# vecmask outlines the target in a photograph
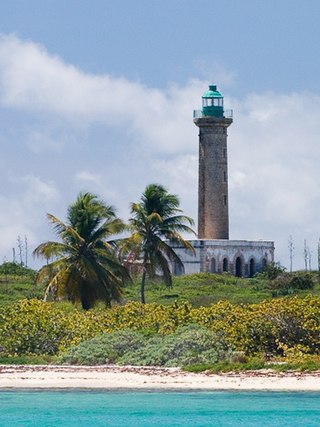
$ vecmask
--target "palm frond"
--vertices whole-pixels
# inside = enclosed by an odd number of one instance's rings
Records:
[[[107,220],[98,228],[94,230],[88,238],[88,242],[94,242],[98,240],[108,239],[111,236],[117,235],[125,230],[125,225],[122,220],[118,219],[120,218],[116,218],[111,221]]]
[[[48,283],[46,295],[51,294],[61,297],[66,297],[71,301],[81,300],[83,308],[87,309],[94,305],[96,299],[101,299],[110,305],[113,298],[119,298],[121,293],[121,286],[123,282],[131,279],[127,270],[120,262],[117,256],[117,244],[109,238],[124,230],[125,226],[121,220],[116,217],[114,208],[107,205],[92,193],[80,193],[74,203],[69,206],[66,223],[51,214],[46,215],[62,242],[46,242],[39,245],[34,251],[34,255],[48,259],[57,258],[45,266],[38,273],[37,280]]]
[[[63,243],[57,242],[49,241],[41,244],[36,247],[33,252],[33,256],[41,257],[47,259],[49,259],[53,257],[57,257],[62,256],[71,252],[69,246]]]
[[[171,246],[164,240],[181,245],[194,254],[194,249],[190,243],[184,239],[181,233],[191,233],[195,234],[191,227],[195,224],[190,217],[183,215],[181,209],[179,209],[179,198],[175,195],[170,193],[162,186],[158,184],[150,184],[145,190],[141,198],[140,203],[131,203],[131,217],[129,221],[132,232],[131,242],[136,241],[137,247],[136,251],[142,258],[143,265],[146,272],[150,277],[154,276],[158,271],[162,272],[165,283],[171,284],[171,275],[169,262],[173,262],[178,265],[182,266],[182,261]],[[141,290],[142,301],[144,302],[144,279],[145,275],[143,275]]]

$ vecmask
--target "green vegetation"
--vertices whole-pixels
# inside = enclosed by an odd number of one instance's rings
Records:
[[[147,297],[153,304],[139,304],[140,280],[123,288],[122,305],[115,305],[110,310],[101,305],[90,311],[83,311],[80,305],[74,305],[68,302],[42,302],[45,287],[33,284],[35,272],[13,265],[11,269],[14,274],[0,273],[0,363],[62,363],[94,364],[107,363],[174,366],[179,365],[194,372],[205,370],[216,372],[271,368],[275,370],[320,370],[320,290],[316,273],[303,272],[289,273],[280,270],[276,276],[269,279],[265,273],[250,279],[240,279],[227,274],[219,275],[206,273],[173,278],[173,287],[169,288],[158,280],[154,280],[145,292]]]
[[[29,268],[24,267],[19,264],[11,262],[7,262],[0,265],[0,305],[7,305],[22,299],[43,298],[44,292],[43,286],[35,284],[36,271]]]
[[[255,358],[247,362],[234,362],[224,361],[213,364],[199,364],[184,366],[183,368],[185,371],[197,373],[198,372],[219,373],[228,372],[237,372],[250,371],[264,369],[272,370],[277,372],[300,371],[320,371],[320,357],[314,358],[310,357],[302,362],[288,362],[272,363],[264,361],[263,359]]]
[[[116,363],[121,365],[170,366],[176,366],[189,365],[192,363],[213,363],[227,358],[230,354],[230,349],[227,343],[222,341],[208,329],[200,325],[191,325],[179,327],[175,332],[169,335],[147,335],[131,330],[123,330],[112,333],[100,335],[91,340],[84,342],[73,348],[61,356],[60,360],[62,363],[92,365],[110,363]]]
[[[136,351],[144,345],[144,336],[139,332],[128,329],[124,329],[111,333],[100,334],[90,340],[82,342],[77,346],[73,347],[70,349],[60,357],[59,362],[62,363],[84,365],[99,365],[109,363],[117,363],[119,359],[128,351]]]
[[[290,273],[283,272],[278,275],[275,279],[271,280],[269,285],[272,291],[272,296],[283,295],[288,295],[292,294],[298,290],[313,290],[315,282],[314,277],[311,273],[306,272],[302,272]]]
[[[132,232],[131,238],[127,239],[128,258],[134,260],[142,260],[142,267],[143,271],[141,281],[140,293],[141,297],[141,302],[145,304],[145,287],[146,275],[150,278],[154,278],[157,272],[161,272],[163,281],[168,287],[172,287],[172,278],[169,266],[169,260],[182,269],[183,264],[179,257],[171,246],[165,241],[169,241],[172,244],[178,244],[193,253],[194,249],[191,244],[182,237],[181,232],[194,233],[190,226],[194,224],[192,219],[181,214],[179,207],[179,200],[177,196],[169,193],[162,185],[151,184],[144,190],[140,203],[131,203],[131,213],[130,224]]]
[[[301,272],[286,273],[291,279],[291,284],[284,280],[282,287],[280,278],[270,280],[261,275],[247,279],[234,277],[227,273],[222,274],[202,273],[185,276],[181,276],[173,277],[173,284],[171,288],[166,287],[161,280],[154,279],[150,285],[146,290],[146,298],[150,303],[154,303],[166,305],[189,303],[195,307],[206,306],[224,300],[239,304],[247,304],[256,303],[276,297],[298,295],[302,297],[309,294],[320,295],[320,285],[317,280],[317,273]],[[138,301],[140,288],[138,280],[129,286],[124,288],[123,293],[123,302],[132,301]],[[296,279],[306,281],[308,285],[308,289],[296,286]]]
[[[294,297],[280,298],[262,302],[258,304],[240,305],[222,301],[209,307],[194,308],[189,304],[167,306],[134,302],[108,309],[96,309],[88,312],[74,308],[66,310],[66,306],[37,300],[25,300],[0,309],[0,339],[2,356],[11,357],[36,355],[61,356],[62,360],[71,363],[102,363],[103,360],[114,361],[118,363],[174,365],[208,365],[220,362],[246,364],[258,359],[264,361],[282,361],[298,365],[319,364],[320,352],[320,297],[310,295],[304,298]]]
[[[317,280],[317,273],[301,272],[286,273],[286,277],[291,277],[293,284],[297,279],[306,280],[311,289],[301,289],[294,284],[293,288],[288,287],[286,279],[281,287],[281,275],[275,283],[259,275],[251,279],[238,278],[225,273],[220,275],[208,273],[201,273],[188,276],[173,276],[172,287],[168,288],[160,279],[153,279],[145,291],[147,300],[151,303],[166,305],[190,303],[194,307],[206,306],[224,300],[239,304],[252,304],[277,297],[297,295],[303,297],[310,294],[315,295],[320,295],[320,285]],[[31,277],[25,274],[19,275],[5,275],[0,273],[0,305],[12,303],[25,298],[37,298],[41,299],[44,297],[45,285],[35,284],[33,278],[37,272],[31,271]],[[138,276],[133,282],[122,288],[121,304],[131,301],[140,301],[140,290],[141,280]]]
[[[0,275],[2,282],[4,279],[4,281],[9,278],[24,278],[28,279],[33,280],[35,279],[36,273],[33,269],[26,267],[17,263],[11,262],[4,262],[0,267]]]
[[[113,240],[114,236],[126,228],[113,209],[91,193],[80,193],[77,199],[68,209],[66,223],[51,215],[47,215],[59,238],[59,242],[45,242],[35,249],[34,254],[44,258],[47,263],[38,273],[17,263],[0,264],[0,363],[35,363],[105,364],[110,363],[140,365],[181,366],[193,372],[206,370],[213,372],[267,368],[279,370],[298,369],[320,369],[320,286],[317,272],[303,272],[287,273],[284,268],[274,263],[268,265],[263,272],[250,279],[237,278],[230,275],[204,273],[172,278],[168,262],[181,267],[181,262],[166,240],[181,245],[188,250],[194,250],[179,233],[190,231],[191,219],[181,214],[178,198],[159,185],[152,184],[147,187],[140,202],[131,205],[130,238]],[[139,265],[141,274],[131,281],[127,269],[129,265]],[[146,278],[150,281],[145,289]]]
[[[57,359],[58,360],[56,356],[42,355],[37,355],[31,354],[33,355],[21,355],[23,356],[15,355],[11,355],[1,356],[0,354],[0,364],[13,365],[43,365],[57,363]]]
[[[97,300],[103,301],[109,307],[112,300],[119,300],[121,295],[121,286],[124,281],[129,280],[129,275],[126,269],[120,262],[116,256],[114,247],[115,243],[110,240],[111,236],[124,231],[124,225],[121,220],[116,217],[114,209],[106,205],[94,195],[90,193],[80,193],[76,201],[69,207],[67,215],[67,223],[63,222],[51,214],[47,215],[61,241],[57,242],[46,242],[40,245],[35,249],[34,254],[48,260],[53,258],[52,262],[47,263],[39,272],[37,276],[37,283],[46,283],[46,298],[54,297],[58,299],[65,298],[72,302],[81,301],[83,309],[87,310],[94,306]]]

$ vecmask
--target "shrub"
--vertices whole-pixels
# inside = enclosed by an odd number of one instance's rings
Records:
[[[0,274],[3,275],[18,276],[22,276],[30,278],[30,279],[34,280],[36,275],[36,271],[32,269],[19,264],[14,262],[4,262],[4,263],[0,265]]]
[[[146,336],[136,331],[124,330],[100,335],[94,339],[81,343],[61,356],[60,362],[74,364],[100,364],[111,363],[151,366],[179,366],[197,363],[214,363],[226,359],[230,352],[229,348],[227,344],[217,339],[212,332],[205,328],[198,325],[191,325],[178,328],[176,332],[170,335],[160,336],[162,335]]]
[[[46,303],[36,299],[31,300],[24,300],[6,307],[2,307],[0,311],[0,344],[2,353],[10,355],[35,354],[44,354],[53,355],[66,348],[77,344],[81,341],[92,337],[102,330],[97,324],[93,312],[88,317],[81,312],[74,311],[69,313],[53,303]]]
[[[275,279],[271,281],[269,285],[272,290],[274,295],[285,295],[290,294],[297,290],[308,290],[313,289],[314,285],[314,279],[311,273],[300,271],[301,272],[289,273],[284,272],[278,275]]]
[[[281,274],[285,272],[285,267],[281,266],[279,263],[273,262],[271,263],[266,265],[263,270],[259,273],[256,275],[259,277],[265,278],[271,280],[275,279],[276,278]]]
[[[268,358],[289,354],[292,349],[303,354],[320,354],[320,297],[310,296],[303,298],[294,297],[288,298],[281,298],[256,304],[245,305],[231,304],[225,300],[207,307],[192,308],[189,304],[166,306],[152,304],[130,303],[107,310],[103,309],[86,312],[73,309],[66,310],[65,305],[34,300],[24,300],[0,309],[0,348],[3,355],[12,354],[41,354],[56,355],[85,341],[92,339],[101,333],[108,334],[118,331],[130,330],[143,336],[143,345],[128,352],[122,354],[120,350],[115,350],[116,357],[124,363],[129,363],[129,356],[135,364],[152,364],[156,362],[162,364],[177,364],[186,363],[190,360],[218,360],[231,350],[243,353],[245,357],[250,357],[263,355]],[[108,360],[114,359],[111,352]],[[187,361],[182,358],[186,355]]]
[[[320,298],[309,296],[305,298],[285,298],[263,302],[258,304],[244,305],[239,305],[222,302],[213,305],[209,308],[203,307],[192,311],[192,317],[195,322],[207,327],[227,342],[238,351],[243,351],[247,355],[265,354],[267,356],[283,354],[282,344],[292,347],[298,344],[304,346],[305,353],[320,353]]]
[[[222,341],[206,328],[198,325],[188,325],[190,326],[179,327],[176,332],[170,335],[162,336],[156,336],[150,339],[143,348],[135,350],[130,350],[125,353],[123,357],[117,361],[121,364],[144,365],[177,366],[183,366],[198,363],[214,363],[218,361],[223,360],[229,355],[230,349],[226,342]]]
[[[72,348],[61,356],[59,360],[62,363],[86,365],[97,365],[116,362],[128,349],[135,350],[143,346],[146,339],[143,335],[135,331],[125,329],[113,333],[101,334],[92,339],[81,343],[77,346]]]

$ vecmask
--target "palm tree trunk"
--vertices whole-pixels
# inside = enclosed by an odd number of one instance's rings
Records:
[[[140,292],[141,294],[141,301],[144,305],[145,303],[145,284],[146,274],[146,270],[144,269],[142,277],[141,288]]]
[[[81,296],[81,300],[82,308],[87,311],[88,310],[91,308],[90,302],[86,295],[83,293]]]

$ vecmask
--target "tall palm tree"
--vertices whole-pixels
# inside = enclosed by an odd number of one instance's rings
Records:
[[[183,263],[170,244],[177,243],[194,253],[194,249],[191,244],[182,237],[181,232],[194,233],[190,226],[194,225],[192,219],[181,214],[179,207],[179,200],[177,196],[169,193],[163,186],[156,184],[150,184],[146,188],[141,198],[140,203],[132,203],[130,223],[132,230],[132,234],[127,242],[129,249],[131,246],[131,257],[133,252],[136,259],[141,259],[143,266],[143,271],[141,285],[141,301],[145,304],[145,286],[146,276],[153,277],[158,272],[162,273],[164,282],[170,287],[172,284],[172,278],[169,265],[169,261],[175,263],[179,266],[183,267]]]
[[[129,279],[129,275],[127,271],[120,263],[115,254],[115,241],[107,240],[124,229],[124,225],[121,220],[117,218],[113,207],[108,206],[95,195],[91,193],[80,193],[75,201],[68,209],[66,223],[51,214],[47,215],[61,241],[57,242],[50,241],[40,244],[34,251],[34,255],[53,261],[44,266],[37,275],[37,281],[41,282],[46,279],[47,285],[45,299],[51,292],[57,297],[66,297],[73,302],[80,301],[83,309],[87,310],[93,306],[97,300],[102,300],[110,307],[112,299],[119,300],[121,293],[121,285],[123,281]]]

